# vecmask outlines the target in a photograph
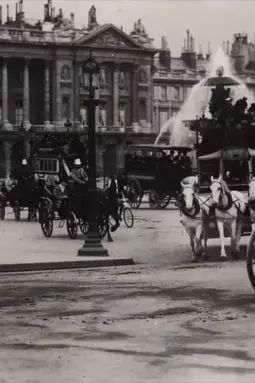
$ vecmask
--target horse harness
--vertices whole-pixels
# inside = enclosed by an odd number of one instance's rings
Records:
[[[210,196],[204,201],[193,191],[194,211],[195,212],[191,213],[186,209],[184,202],[184,197],[182,194],[179,198],[179,205],[180,215],[182,215],[182,214],[190,218],[200,220],[201,218],[196,216],[200,213],[201,210],[203,214],[209,217],[210,216],[211,208],[207,203],[211,198],[211,196]],[[205,209],[204,206],[207,206],[209,209],[209,214],[207,214]],[[201,203],[201,204],[199,203],[200,201]]]

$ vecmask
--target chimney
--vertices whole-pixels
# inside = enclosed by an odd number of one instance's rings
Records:
[[[72,29],[76,28],[75,27],[74,22],[74,15],[73,11],[70,15],[70,20]]]
[[[169,72],[170,72],[171,68],[171,53],[168,47],[168,45],[165,37],[163,35],[161,38],[161,49],[159,52],[159,61],[162,66]]]
[[[187,50],[189,53],[190,49],[190,34],[189,30],[186,31],[187,35]]]
[[[194,52],[194,40],[193,36],[190,36],[190,52]]]
[[[18,3],[14,4],[16,5],[15,18],[16,22],[18,18],[19,9],[18,11]]]
[[[55,19],[56,15],[55,7],[52,7],[52,19]]]
[[[0,5],[0,25],[2,25],[2,5]]]
[[[230,41],[227,41],[226,44],[226,53],[229,57],[230,53]]]
[[[208,43],[208,52],[206,56],[206,59],[209,60],[211,55],[211,45],[209,41]]]
[[[44,4],[44,21],[48,21],[48,4]]]
[[[11,21],[10,20],[9,9],[9,4],[7,4],[7,22]]]
[[[23,11],[23,0],[20,0],[19,7],[19,12],[22,13]]]
[[[184,39],[184,44],[183,51],[186,51],[187,49],[187,41],[188,40]]]
[[[204,56],[203,58],[203,53],[202,44],[200,44],[199,47],[199,52],[197,56],[197,57],[199,60],[203,60]]]
[[[49,18],[52,18],[52,0],[48,0],[48,12]]]

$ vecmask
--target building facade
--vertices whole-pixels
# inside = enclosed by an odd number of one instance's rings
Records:
[[[192,87],[205,76],[207,63],[210,53],[204,56],[201,51],[197,54],[194,47],[194,40],[188,30],[180,58],[173,57],[164,37],[160,50],[153,47],[153,39],[149,37],[140,19],[135,22],[131,33],[126,33],[112,24],[99,25],[95,6],[90,7],[87,26],[81,29],[76,29],[73,12],[68,19],[64,17],[62,8],[57,13],[50,0],[44,6],[44,19],[33,23],[27,23],[22,0],[15,6],[15,16],[11,17],[11,11],[7,4],[7,20],[2,20],[2,7],[0,7],[0,58],[1,64],[0,77],[1,85],[0,108],[0,178],[4,177],[20,162],[22,157],[29,157],[33,144],[45,132],[65,132],[70,129],[82,135],[86,134],[88,113],[86,103],[88,96],[88,79],[82,70],[83,62],[87,60],[91,52],[100,66],[100,73],[93,79],[99,104],[96,110],[97,156],[98,173],[107,175],[124,166],[124,153],[126,145],[137,143],[154,143],[160,129],[168,119],[176,114],[187,97]],[[230,51],[229,43],[224,46],[232,58],[237,73],[249,87],[255,89],[255,45],[248,42],[247,35],[236,34]]]
[[[188,30],[180,57],[171,57],[171,52],[164,38],[162,38],[161,50],[155,55],[154,64],[153,87],[153,125],[152,130],[157,134],[168,119],[176,115],[185,101],[188,97],[193,86],[202,80],[206,75],[208,64],[211,54],[210,44],[208,44],[208,50],[207,54],[203,54],[201,46],[198,54],[195,50],[193,37]],[[222,48],[226,55],[230,57],[233,69],[233,74],[237,76],[246,84],[255,100],[255,43],[249,42],[247,34],[235,34],[233,38],[232,46],[229,41],[222,44]]]
[[[127,34],[112,24],[99,25],[96,16],[96,9],[93,5],[89,11],[87,28],[77,30],[74,25],[74,15],[70,14],[70,19],[64,18],[61,8],[57,14],[50,0],[44,7],[44,20],[31,25],[26,22],[22,0],[16,6],[14,19],[10,17],[9,5],[7,8],[7,20],[3,24],[1,7],[0,9],[1,98],[0,102],[1,126],[0,132],[1,148],[1,177],[9,173],[13,164],[19,162],[23,156],[29,157],[31,148],[31,130],[35,136],[41,131],[65,131],[70,124],[72,130],[82,134],[86,131],[88,113],[86,103],[88,96],[88,77],[83,75],[82,66],[92,51],[93,55],[100,67],[100,73],[93,78],[99,105],[96,112],[97,152],[99,170],[108,172],[123,166],[123,151],[126,144],[142,141],[150,142],[154,140],[151,128],[152,124],[152,67],[155,51],[152,42],[140,20],[135,23],[131,33]]]

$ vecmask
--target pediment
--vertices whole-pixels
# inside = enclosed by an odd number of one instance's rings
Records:
[[[128,48],[132,48],[141,49],[143,45],[141,45],[121,30],[111,24],[109,25],[107,24],[96,28],[90,32],[87,36],[82,37],[75,42],[82,45],[91,46],[109,47]]]

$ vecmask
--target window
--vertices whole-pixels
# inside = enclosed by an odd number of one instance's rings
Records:
[[[163,127],[168,120],[168,112],[166,111],[161,111],[160,114],[160,129]]]
[[[47,158],[43,158],[39,159],[40,158],[36,159],[34,164],[35,172],[38,173],[53,173],[55,174],[59,172],[59,163],[57,159]]]
[[[172,87],[172,101],[179,101],[179,87]]]
[[[161,99],[162,101],[166,101],[167,97],[167,88],[163,86],[161,88]]]
[[[15,124],[17,125],[21,125],[23,122],[23,100],[21,98],[17,98],[15,104]]]
[[[147,120],[147,114],[146,105],[147,107],[146,99],[140,99],[139,106],[139,114],[140,120]]]
[[[170,101],[171,101],[171,87],[168,86],[167,89],[167,100]]]
[[[69,119],[70,117],[70,107],[69,98],[67,97],[63,97],[62,102],[62,117],[63,121],[65,121]]]

